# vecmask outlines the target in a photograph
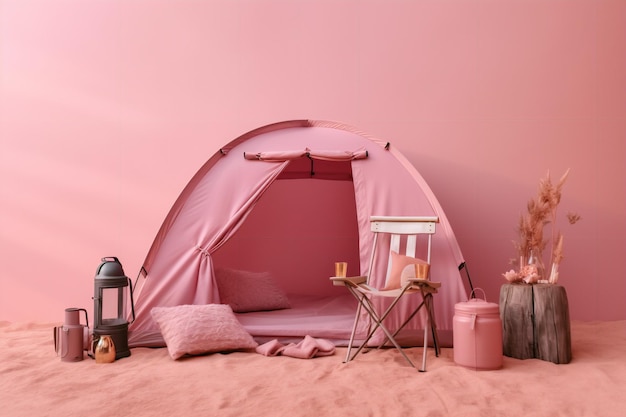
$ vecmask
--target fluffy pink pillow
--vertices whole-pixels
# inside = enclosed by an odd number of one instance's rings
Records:
[[[427,262],[421,259],[399,254],[391,250],[391,270],[385,284],[383,290],[390,290],[400,288],[403,284],[403,272],[407,266]],[[415,275],[414,270],[411,275],[413,278]]]
[[[256,348],[258,344],[237,320],[230,306],[221,304],[208,304],[206,305],[183,305],[172,307],[156,307],[151,310],[151,315],[158,325],[166,343],[169,354],[174,360],[186,355],[191,355]]]
[[[238,313],[284,309],[291,307],[286,293],[278,286],[269,272],[253,272],[223,268],[219,268],[215,271],[217,284],[221,302],[230,305],[233,311]]]

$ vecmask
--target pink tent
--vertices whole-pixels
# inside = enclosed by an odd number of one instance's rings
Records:
[[[326,121],[296,120],[267,125],[249,132],[232,141],[209,159],[190,181],[172,207],[149,250],[135,289],[135,321],[130,325],[129,346],[164,346],[164,341],[150,314],[152,307],[222,302],[215,273],[223,268],[269,274],[288,299],[291,308],[237,313],[240,322],[259,341],[276,338],[287,340],[310,336],[328,338],[341,345],[349,339],[356,305],[345,288],[331,286],[328,277],[334,275],[334,261],[348,261],[348,275],[364,275],[367,271],[372,245],[369,218],[374,215],[405,216],[438,216],[440,220],[434,239],[431,272],[432,279],[443,283],[436,300],[435,309],[441,341],[450,345],[454,305],[468,298],[458,269],[463,263],[463,257],[447,218],[428,185],[411,164],[391,145],[345,125]],[[382,286],[386,265],[381,263],[375,272],[373,286]],[[402,315],[411,309],[408,304],[389,320],[391,328],[402,322]],[[419,336],[420,321],[406,330]]]

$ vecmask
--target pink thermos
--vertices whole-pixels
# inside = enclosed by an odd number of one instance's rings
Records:
[[[69,362],[81,361],[84,357],[84,352],[88,347],[89,343],[88,341],[89,327],[87,313],[86,309],[74,308],[67,308],[65,311],[65,320],[63,325],[54,328],[54,338],[55,350],[58,356],[60,356],[62,361]],[[80,311],[84,312],[86,324],[80,324]]]

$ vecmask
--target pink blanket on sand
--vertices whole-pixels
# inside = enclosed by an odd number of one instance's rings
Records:
[[[319,356],[329,356],[335,354],[335,347],[333,343],[324,339],[317,339],[307,335],[303,340],[297,343],[291,343],[284,345],[279,342],[275,339],[273,340],[258,346],[255,351],[265,356],[276,356],[280,355],[303,359],[310,359]]]

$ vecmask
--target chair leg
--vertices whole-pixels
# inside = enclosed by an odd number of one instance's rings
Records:
[[[356,332],[360,318],[361,309],[362,305],[362,303],[359,299],[359,304],[358,304],[354,322],[353,327],[350,338],[347,351],[346,356],[344,363],[346,363],[350,361],[350,356]]]
[[[357,310],[357,315],[355,319],[355,323],[353,326],[353,331],[348,349],[347,355],[344,364],[352,360],[365,348],[375,332],[381,324],[381,321],[369,299],[364,295],[359,296],[355,291],[353,295],[358,299],[359,303]],[[354,354],[350,358],[350,354],[354,343],[354,336],[356,332],[357,325],[356,324],[357,320],[360,320],[360,312],[361,308],[365,308],[365,309],[369,315],[370,322],[372,321],[374,326],[375,327],[371,328],[372,324],[371,322],[370,325],[370,329],[366,337]]]
[[[406,354],[402,348],[395,340],[395,339],[390,337],[390,340],[396,348],[410,365],[411,367],[415,368],[415,366],[413,363]],[[388,337],[391,336],[390,332],[386,328],[386,327],[381,324],[381,328],[385,333]]]
[[[425,304],[423,300],[422,302],[411,314],[399,327],[393,335],[394,337],[410,322],[419,311]],[[382,343],[384,344],[388,340],[384,339],[386,340]]]
[[[377,329],[380,327],[387,339],[391,341],[394,346],[414,369],[416,367],[408,357],[389,330],[384,326],[383,322],[397,302],[392,303],[387,309],[382,316],[378,315],[374,307],[366,296],[365,298],[364,296],[362,305],[368,312],[371,318],[374,322],[374,326],[370,331],[367,337],[354,354],[350,360],[354,359],[367,344]]]
[[[424,341],[422,365],[420,372],[426,372],[426,364],[428,341],[428,337],[429,329],[432,334],[433,338],[433,344],[435,352],[436,357],[438,357],[440,352],[438,336],[436,329],[436,322],[434,316],[433,297],[432,293],[426,293],[422,292],[423,304],[427,313],[426,318],[427,323],[424,327]]]
[[[426,372],[427,346],[428,348],[428,330],[430,323],[430,318],[428,314],[427,315],[427,322],[425,327],[424,325],[424,344],[423,348],[422,367],[418,370],[421,372]]]
[[[380,327],[383,332],[385,333],[386,337],[394,346],[401,354],[409,364],[411,367],[415,368],[415,366],[395,339],[395,338],[382,322],[388,314],[390,310],[385,312],[385,313],[380,319],[376,318],[376,324],[375,328],[371,333],[372,336],[377,327]]]
[[[360,300],[359,308],[363,307],[367,311],[369,315],[370,321],[374,321],[374,327],[370,329],[368,334],[357,350],[348,361],[353,360],[361,351],[366,346],[373,335],[380,325],[380,320],[379,320],[375,310],[367,298],[364,296]],[[372,325],[370,322],[370,326]]]
[[[420,372],[426,372],[426,359],[428,343],[428,330],[430,329],[433,339],[433,343],[436,357],[440,355],[440,350],[438,336],[436,329],[436,322],[434,317],[433,296],[431,293],[423,293],[422,296],[423,301],[399,327],[393,334],[394,338],[402,329],[405,325],[409,323],[420,310],[424,307],[427,312],[426,323],[424,327],[424,345],[422,365]],[[390,339],[387,336],[379,347],[381,347]]]
[[[433,302],[433,297],[431,293],[424,293],[422,290],[422,302],[405,321],[393,334],[384,326],[383,322],[396,305],[400,298],[396,298],[392,304],[386,309],[382,315],[378,315],[376,309],[367,296],[352,292],[359,302],[347,351],[344,363],[348,363],[352,360],[364,349],[379,327],[385,333],[385,338],[379,348],[383,346],[389,340],[393,345],[402,355],[411,366],[416,367],[395,339],[396,336],[407,323],[425,306],[426,313],[426,324],[424,327],[424,341],[422,365],[419,371],[426,372],[426,365],[428,342],[428,337],[429,329],[432,334],[434,347],[436,356],[440,353],[438,337],[436,330],[436,324],[434,319]],[[365,308],[373,322],[373,327],[371,327],[366,338],[352,355],[352,350],[357,328],[361,313],[361,308]]]
[[[438,336],[435,316],[434,307],[434,299],[431,293],[427,295],[428,299],[427,306],[428,318],[433,338],[433,343],[435,351],[436,357],[438,357],[440,353],[440,348]]]

